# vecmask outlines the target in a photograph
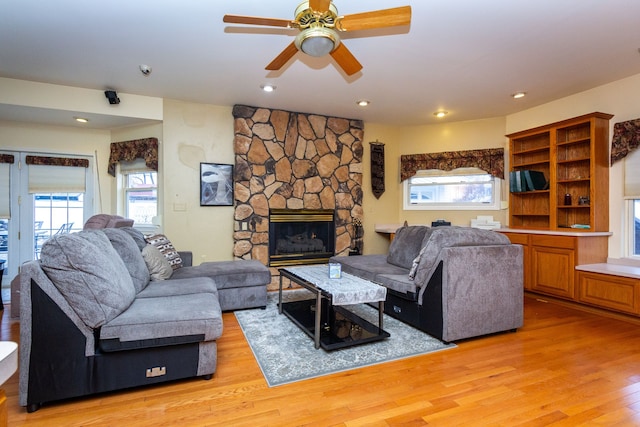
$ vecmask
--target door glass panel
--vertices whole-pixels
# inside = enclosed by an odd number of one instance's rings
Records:
[[[40,254],[42,244],[50,237],[57,234],[69,233],[81,230],[83,225],[84,193],[37,193],[33,195],[34,199],[34,259],[38,259]]]

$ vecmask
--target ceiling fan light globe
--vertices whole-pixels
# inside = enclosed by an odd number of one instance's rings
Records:
[[[339,45],[340,41],[338,34],[333,29],[322,27],[304,29],[297,35],[294,43],[299,50],[308,55],[315,57],[321,57],[330,53]]]

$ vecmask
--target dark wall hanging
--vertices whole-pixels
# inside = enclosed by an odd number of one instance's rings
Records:
[[[372,191],[375,197],[378,198],[385,192],[385,175],[384,152],[384,144],[376,141],[377,142],[370,142],[371,162],[371,179]]]

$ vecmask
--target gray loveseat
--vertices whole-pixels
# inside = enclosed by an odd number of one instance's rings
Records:
[[[398,229],[387,254],[380,255],[340,256],[332,257],[331,262],[340,262],[343,271],[372,281],[387,287],[387,298],[385,304],[385,312],[446,342],[450,342],[497,332],[515,330],[523,325],[523,248],[519,245],[514,245],[503,235],[494,231],[463,227],[448,227],[405,226]]]
[[[43,245],[40,260],[28,262],[22,266],[20,277],[20,404],[30,412],[37,410],[43,403],[103,392],[197,376],[209,379],[216,370],[217,360],[216,339],[220,337],[223,330],[219,287],[215,278],[195,274],[197,267],[184,267],[184,277],[172,276],[170,280],[150,280],[149,261],[141,253],[140,233],[126,227],[85,231],[55,236]],[[263,283],[265,299],[253,298],[245,304],[252,307],[266,304],[266,284],[271,280],[267,267],[238,261],[236,281],[250,281]],[[235,286],[228,267],[221,272],[215,267],[201,267],[210,275],[220,272],[220,287],[243,290],[243,286]],[[241,298],[230,295],[229,300],[238,305]],[[249,272],[243,271],[240,264],[246,265]],[[252,291],[254,296],[263,292]]]

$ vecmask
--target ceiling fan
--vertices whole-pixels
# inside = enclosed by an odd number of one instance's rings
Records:
[[[278,70],[283,66],[299,51],[314,57],[320,57],[329,53],[347,75],[352,75],[361,70],[362,66],[355,57],[340,40],[339,32],[364,30],[388,27],[409,25],[411,20],[411,6],[406,6],[354,14],[343,16],[339,16],[336,8],[331,0],[311,0],[303,2],[295,9],[294,20],[233,15],[224,15],[223,22],[230,23],[292,28],[298,28],[300,32],[292,43],[285,48],[265,69],[270,70]]]

